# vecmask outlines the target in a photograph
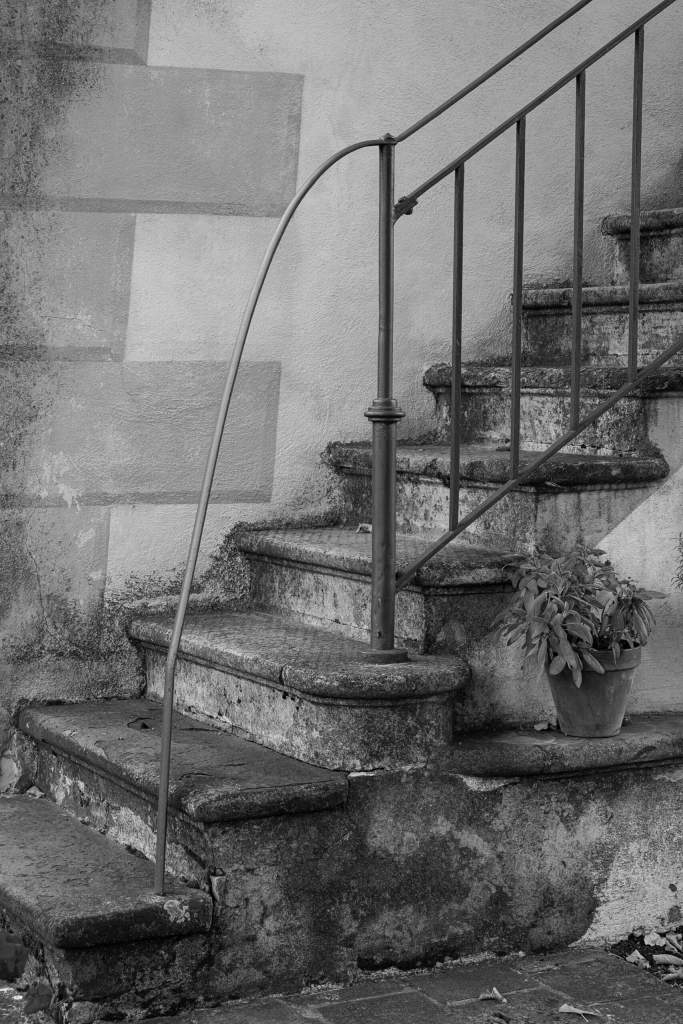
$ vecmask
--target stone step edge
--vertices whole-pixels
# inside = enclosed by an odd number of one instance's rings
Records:
[[[341,703],[358,707],[394,706],[401,703],[439,699],[450,696],[469,679],[470,671],[467,661],[455,654],[446,656],[422,655],[410,652],[408,660],[390,664],[375,664],[370,661],[349,661],[333,670],[327,667],[313,668],[262,655],[245,654],[237,650],[218,649],[202,638],[194,638],[186,632],[181,639],[179,654],[182,659],[211,668],[233,672],[258,685],[317,704],[332,705]],[[159,651],[167,651],[173,623],[139,619],[133,621],[129,628],[129,636],[143,647]],[[297,628],[307,628],[310,633],[339,640],[338,635],[315,627],[303,627],[297,622]],[[369,645],[357,640],[356,645],[370,650]]]
[[[250,560],[257,559],[302,570],[352,579],[370,584],[372,568],[370,542],[365,552],[352,549],[342,551],[339,545],[329,547],[320,542],[306,545],[311,536],[302,538],[299,530],[244,530],[235,535],[238,549]],[[444,596],[484,592],[509,588],[510,566],[517,556],[514,551],[479,547],[467,544],[457,553],[467,559],[467,564],[451,563],[448,558],[449,546],[422,567],[414,579],[405,589],[417,594]],[[397,569],[409,563],[427,550],[431,542],[418,536],[397,534]],[[334,529],[335,535],[344,534],[351,540],[361,532],[347,527],[338,527]],[[413,542],[411,552],[402,552],[403,541]],[[370,540],[372,535],[366,531],[364,535]]]
[[[640,234],[649,234],[664,233],[674,230],[683,230],[683,207],[675,207],[641,211],[640,216]],[[604,217],[601,223],[601,231],[603,235],[611,236],[629,234],[631,230],[631,214],[612,214]]]
[[[50,895],[28,889],[32,883],[39,890],[39,882],[27,882],[25,866],[12,878],[8,840],[0,843],[6,855],[0,858],[0,905],[11,919],[57,948],[85,948],[154,939],[164,939],[208,933],[212,924],[213,902],[208,893],[173,884],[162,897],[153,893],[153,866],[86,826],[47,800],[23,796],[0,797],[0,821],[10,817],[12,843],[15,854],[30,849],[35,854],[37,843],[41,853],[41,864],[49,866],[54,892],[59,892],[59,906],[51,905]],[[89,890],[98,863],[120,871],[119,892],[112,882],[103,893],[96,912],[88,902],[80,911],[73,896],[78,887]],[[82,859],[82,871],[73,862],[75,848]],[[140,876],[149,884],[140,887]],[[62,870],[67,876],[59,885]]]
[[[584,490],[588,487],[637,486],[662,479],[668,475],[669,469],[667,462],[661,454],[653,450],[652,454],[617,456],[578,455],[574,453],[560,453],[536,470],[518,489],[549,490],[554,493],[571,488]],[[405,442],[397,446],[397,474],[423,477],[437,480],[447,487],[450,480],[450,451],[447,445],[424,445]],[[463,449],[460,470],[461,485],[502,485],[509,479],[509,451],[496,449],[492,444],[485,457],[468,458],[466,445]],[[327,449],[328,462],[338,471],[368,475],[371,470],[371,446],[366,442],[333,442]],[[531,459],[543,453],[542,447],[537,451],[524,450],[521,454],[520,469],[524,469],[524,455]]]
[[[435,753],[429,765],[440,770],[478,777],[497,778],[587,773],[592,771],[658,765],[683,761],[683,713],[656,715],[634,715],[627,719],[620,733],[614,737],[591,739],[568,737],[554,729],[539,731],[530,728],[456,736],[451,746]]]
[[[569,367],[543,366],[528,366],[521,369],[521,394],[538,394],[569,398],[571,391],[571,371]],[[498,364],[472,363],[463,365],[462,382],[464,391],[474,394],[478,391],[493,390],[509,391],[511,384],[511,368],[509,362]],[[629,380],[626,367],[608,366],[583,367],[581,374],[581,397],[585,399],[600,399],[621,388]],[[637,399],[668,392],[683,392],[683,367],[661,368],[648,378],[627,397]],[[451,389],[451,364],[441,363],[428,367],[423,376],[423,385],[432,392]]]
[[[180,813],[196,824],[204,825],[274,816],[322,811],[343,805],[347,798],[347,784],[344,776],[313,767],[310,773],[329,777],[289,785],[285,788],[267,787],[246,792],[233,786],[223,792],[218,784],[205,798],[193,796],[190,790],[175,797],[173,775],[169,797],[169,815]],[[158,779],[155,785],[149,785],[135,776],[129,763],[120,764],[98,749],[91,749],[71,736],[45,723],[43,717],[47,706],[26,707],[19,715],[17,730],[35,744],[41,744],[77,765],[81,765],[103,779],[112,780],[123,789],[155,806],[158,799]],[[203,719],[191,719],[198,728],[215,730],[218,735],[226,733]],[[176,719],[190,718],[177,712]]]
[[[563,313],[570,313],[573,299],[573,290],[569,287],[547,287],[543,288],[526,288],[523,293],[523,306],[526,314]],[[659,308],[683,309],[683,280],[675,280],[655,283],[641,283],[639,291],[639,305],[641,314]],[[582,287],[582,303],[585,311],[604,311],[628,312],[629,303],[629,287],[625,285],[595,285]]]

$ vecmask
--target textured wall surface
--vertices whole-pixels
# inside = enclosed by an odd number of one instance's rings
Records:
[[[143,215],[172,252],[175,235],[191,237],[203,225],[199,246],[206,253],[212,224],[256,224],[252,238],[260,243],[296,187],[302,75],[212,67],[149,67],[148,60],[151,3],[134,0],[65,3],[34,0],[4,4],[0,14],[1,92],[3,120],[0,189],[0,509],[3,527],[0,542],[0,649],[21,658],[80,650],[95,654],[109,595],[125,587],[143,592],[177,570],[182,561],[230,351],[221,314],[199,324],[189,319],[172,335],[156,326],[164,301],[158,282],[173,297],[198,273],[185,262],[179,267],[152,257],[156,278],[137,237]],[[272,495],[281,369],[277,357],[249,360],[241,370],[226,431],[207,530],[206,555],[228,522],[268,503]],[[251,269],[259,256],[242,249],[235,259]],[[199,286],[195,311],[206,307],[206,293]],[[230,296],[230,266],[222,266]]]

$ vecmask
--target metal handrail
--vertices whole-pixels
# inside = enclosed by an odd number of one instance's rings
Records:
[[[180,594],[166,660],[161,735],[160,779],[157,818],[157,835],[154,884],[157,894],[163,894],[165,873],[168,799],[170,778],[170,759],[175,671],[178,652],[207,513],[211,490],[226,420],[244,348],[255,310],[270,267],[283,236],[299,205],[317,182],[329,169],[346,156],[361,149],[381,145],[383,140],[369,139],[344,147],[319,166],[299,189],[288,205],[268,246],[244,312],[230,362],[218,416],[206,462]]]
[[[677,0],[663,0],[646,15],[642,16],[596,51],[587,59],[567,73],[491,131],[478,142],[474,144],[411,192],[399,198],[396,211],[397,218],[412,211],[419,198],[450,174],[460,165],[464,164],[550,98],[609,52],[672,4]],[[400,135],[396,141],[400,141]]]
[[[399,135],[370,139],[344,147],[319,166],[290,201],[268,246],[244,312],[229,367],[216,425],[205,467],[184,575],[166,660],[163,706],[155,875],[155,891],[162,895],[164,890],[175,668],[224,428],[246,340],[261,292],[280,242],[300,203],[324,174],[339,161],[360,149],[376,147],[380,153],[378,395],[365,414],[373,424],[373,543],[371,645],[378,660],[398,660],[404,655],[394,649],[394,609],[396,589],[405,585],[434,554],[584,428],[683,347],[683,341],[666,352],[637,376],[629,345],[630,382],[583,420],[578,421],[578,399],[571,397],[577,413],[572,418],[572,430],[471,515],[457,522],[457,500],[459,437],[454,421],[452,432],[451,530],[426,552],[424,556],[397,579],[395,561],[395,490],[396,424],[403,415],[393,396],[393,222],[415,206],[417,198],[453,170],[456,190],[456,218],[454,248],[453,355],[458,368],[458,392],[461,348],[463,247],[464,167],[467,160],[510,126],[517,124],[517,199],[524,179],[524,131],[526,115],[580,72],[572,72],[528,106],[414,192],[394,203],[394,148],[440,116],[593,1],[580,1],[469,84]],[[515,318],[520,321],[513,347],[513,392],[519,389],[523,220],[523,204],[516,204]],[[582,67],[580,73],[621,41],[676,0],[666,0],[595,54]],[[635,302],[637,328],[638,283],[631,291],[631,321]],[[640,141],[634,143],[634,167],[640,152]],[[642,38],[641,34],[640,79],[642,103]],[[519,458],[518,437],[511,464]],[[575,262],[579,236],[575,229]],[[635,252],[632,227],[632,258]]]

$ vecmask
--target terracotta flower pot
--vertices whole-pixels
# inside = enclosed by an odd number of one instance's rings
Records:
[[[641,647],[623,650],[621,656],[614,662],[611,652],[592,652],[605,668],[605,675],[584,669],[582,687],[576,687],[568,669],[555,676],[547,675],[557,712],[560,729],[565,735],[589,738],[615,736],[620,731],[633,678],[641,659]]]

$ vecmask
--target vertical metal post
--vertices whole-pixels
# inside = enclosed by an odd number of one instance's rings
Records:
[[[640,272],[640,224],[642,124],[644,31],[642,25],[635,33],[633,95],[632,163],[631,186],[630,280],[629,303],[628,372],[628,380],[633,381],[637,373],[638,351],[639,280]]]
[[[462,163],[456,167],[454,173],[454,238],[453,261],[453,302],[451,380],[451,428],[449,529],[456,529],[459,517],[460,459],[461,409],[462,374],[461,367],[462,362],[463,262],[464,208],[464,178],[465,168]]]
[[[394,648],[395,596],[396,592],[396,533],[395,520],[396,498],[396,424],[404,415],[393,396],[394,232],[394,139],[386,135],[379,149],[379,313],[377,397],[365,414],[372,424],[372,487],[373,495],[372,550],[371,643],[373,655],[378,660],[392,660],[406,656]]]
[[[521,353],[523,298],[522,294],[523,282],[524,214],[525,188],[525,135],[526,117],[521,117],[516,124],[516,155],[513,288],[512,360],[511,365],[511,435],[510,468],[511,479],[517,476],[519,468],[520,430]]]
[[[573,295],[572,300],[573,334],[571,360],[571,382],[570,429],[576,429],[580,415],[580,380],[582,345],[582,311],[584,188],[585,150],[585,70],[576,77],[575,150],[574,193],[574,239],[573,262]]]

